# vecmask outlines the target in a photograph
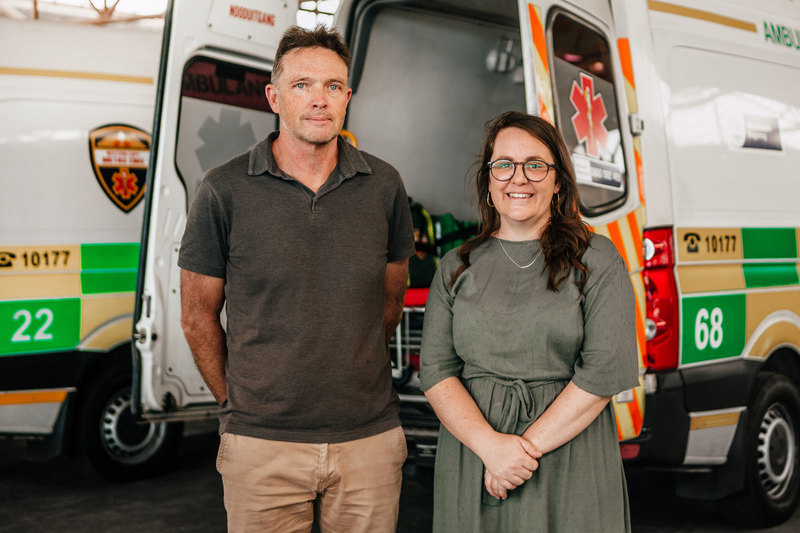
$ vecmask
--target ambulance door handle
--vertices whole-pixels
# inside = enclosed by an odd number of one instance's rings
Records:
[[[138,347],[144,349],[149,348],[151,342],[157,340],[157,334],[151,331],[146,327],[141,327],[137,329],[133,336],[134,340]]]
[[[640,136],[644,129],[644,123],[642,119],[640,119],[637,113],[630,113],[629,116],[629,122],[631,134],[634,136]]]
[[[150,318],[152,310],[151,307],[152,299],[151,294],[143,293],[141,297],[142,308],[140,321],[135,330],[133,336],[136,345],[143,349],[145,348],[149,348],[150,341],[154,341],[156,339],[156,335],[151,332],[148,319]]]
[[[136,344],[140,345],[144,344],[144,343],[147,338],[147,331],[143,328],[139,328],[141,329],[136,330],[133,337]]]

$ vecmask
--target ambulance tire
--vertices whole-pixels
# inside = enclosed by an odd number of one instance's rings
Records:
[[[770,527],[786,521],[795,513],[800,497],[800,394],[796,385],[784,375],[772,372],[762,372],[756,378],[749,410],[745,438],[744,458],[745,464],[745,487],[743,491],[723,499],[720,508],[727,520],[740,526],[759,527]]]
[[[136,422],[130,410],[131,394],[131,374],[123,368],[112,367],[107,369],[94,379],[83,401],[78,423],[78,437],[83,459],[94,472],[113,482],[128,482],[152,476],[162,471],[180,443],[183,430],[183,423],[158,423],[140,424]]]

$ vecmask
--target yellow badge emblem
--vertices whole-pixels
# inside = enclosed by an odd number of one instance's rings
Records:
[[[91,131],[89,135],[89,146],[90,158],[95,176],[104,192],[115,205],[125,212],[131,211],[143,198],[150,152],[151,136],[141,129],[132,126],[115,124],[103,126]]]

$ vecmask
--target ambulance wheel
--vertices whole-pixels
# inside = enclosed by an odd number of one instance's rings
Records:
[[[161,471],[179,444],[183,428],[181,423],[137,423],[131,411],[130,374],[121,369],[111,368],[97,377],[86,395],[78,425],[81,448],[90,467],[104,478],[117,482],[127,482],[151,476]]]
[[[784,375],[771,372],[761,372],[756,379],[750,405],[745,437],[744,459],[745,463],[745,490],[726,498],[721,502],[726,518],[740,525],[756,527],[770,527],[788,520],[796,510],[800,496],[800,448],[800,394],[794,383]]]

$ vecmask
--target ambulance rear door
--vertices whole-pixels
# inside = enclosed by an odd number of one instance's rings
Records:
[[[527,112],[542,116],[555,124],[564,136],[574,168],[580,194],[581,213],[595,232],[611,239],[626,262],[637,299],[637,333],[640,373],[643,374],[645,347],[644,315],[645,297],[642,279],[642,229],[644,225],[644,207],[640,192],[638,162],[640,158],[638,136],[641,131],[636,112],[635,86],[632,79],[630,53],[627,39],[618,33],[616,24],[621,14],[613,11],[608,0],[583,0],[579,2],[540,0],[518,0],[521,28]],[[620,441],[636,437],[641,431],[644,412],[644,390],[641,386],[617,395],[614,399]]]
[[[158,85],[153,140],[137,290],[134,362],[134,405],[138,405],[145,419],[177,420],[210,416],[216,412],[217,406],[196,367],[180,326],[180,275],[177,260],[188,209],[201,180],[208,170],[246,151],[277,127],[277,118],[269,109],[263,90],[270,79],[273,57],[282,32],[296,21],[296,3],[280,0],[172,0],[166,12],[164,41]]]

